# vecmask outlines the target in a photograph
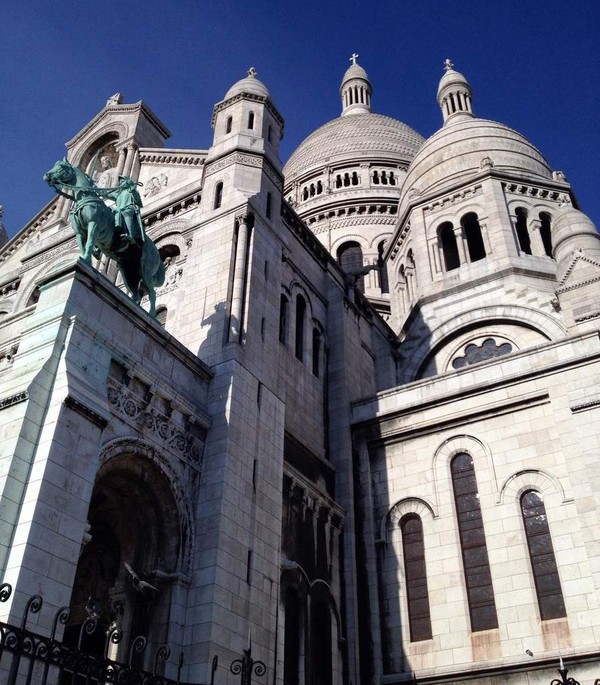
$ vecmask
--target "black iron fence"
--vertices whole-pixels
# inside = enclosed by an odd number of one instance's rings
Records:
[[[39,613],[44,603],[41,595],[34,595],[28,601],[22,615],[21,623],[17,626],[0,622],[0,682],[10,685],[104,685],[111,682],[120,685],[184,685],[179,678],[183,664],[183,653],[179,655],[177,663],[177,679],[170,679],[161,675],[172,650],[166,645],[160,646],[155,652],[152,671],[145,671],[136,666],[143,657],[147,646],[147,639],[141,635],[132,640],[128,652],[127,664],[108,657],[113,647],[121,642],[123,634],[115,624],[107,629],[100,625],[97,616],[89,615],[81,626],[76,646],[68,646],[56,638],[59,628],[68,624],[70,613],[68,607],[61,608],[55,614],[49,636],[44,636],[27,629],[30,615]],[[104,642],[102,656],[86,653],[84,643],[87,636],[100,637]],[[0,602],[6,602],[12,594],[11,584],[5,583],[0,586]],[[213,679],[216,665],[213,661]]]

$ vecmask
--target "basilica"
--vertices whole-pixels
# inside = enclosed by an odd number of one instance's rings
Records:
[[[228,89],[212,111],[213,144],[206,150],[168,148],[169,129],[143,101],[127,104],[119,93],[66,144],[66,160],[100,189],[113,188],[123,176],[134,179],[142,206],[137,239],[154,243],[165,269],[155,291],[132,300],[114,260],[95,250],[91,259],[81,259],[82,241],[73,234],[70,197],[60,193],[0,249],[0,579],[13,589],[0,603],[1,621],[18,625],[31,595],[42,595],[45,608],[29,618],[37,634],[50,634],[53,612],[68,606],[57,639],[74,645],[91,615],[106,636],[117,624],[124,638],[111,646],[111,658],[125,662],[138,634],[147,641],[139,666],[150,672],[163,643],[171,648],[161,667],[165,677],[187,683],[239,683],[233,663],[246,649],[258,665],[251,682],[278,685],[390,685],[398,683],[549,684],[559,667],[585,685],[600,677],[600,315],[600,234],[578,205],[566,171],[553,170],[535,145],[504,123],[478,118],[473,86],[447,59],[437,89],[441,128],[428,139],[397,119],[375,112],[371,81],[355,55],[340,82],[341,115],[318,128],[281,164],[284,117],[254,69]]]

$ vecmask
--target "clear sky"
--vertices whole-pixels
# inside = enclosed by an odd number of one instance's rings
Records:
[[[443,120],[435,98],[445,59],[449,57],[472,84],[475,115],[503,122],[524,134],[546,157],[553,168],[563,170],[573,186],[582,209],[600,226],[600,196],[598,180],[600,77],[600,4],[592,0],[453,0],[329,0],[293,2],[272,0],[88,0],[84,2],[22,0],[4,3],[0,23],[0,129],[1,133],[0,194],[6,228],[11,238],[53,197],[42,176],[65,152],[64,144],[81,130],[115,92],[122,92],[125,102],[144,100],[174,135],[167,143],[171,147],[207,149],[212,141],[211,108],[252,65],[269,89],[286,123],[282,151],[283,162],[311,131],[340,114],[339,83],[354,51],[373,83],[373,111],[400,119],[427,137],[439,128]]]

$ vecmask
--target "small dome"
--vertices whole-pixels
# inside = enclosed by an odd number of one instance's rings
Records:
[[[454,88],[457,87],[463,87],[470,90],[470,86],[465,76],[451,67],[446,70],[439,83],[437,94],[438,100],[439,102],[440,95],[444,90],[450,87]]]
[[[552,179],[552,171],[544,157],[523,135],[500,123],[479,118],[465,117],[455,121],[451,126],[445,125],[426,141],[411,163],[402,191],[400,211],[408,204],[408,197],[419,196],[433,191],[437,192],[466,180],[487,166],[510,173],[515,178],[542,180]]]
[[[238,95],[243,93],[270,98],[270,94],[267,88],[260,80],[256,78],[256,70],[252,67],[251,67],[246,78],[240,80],[230,87],[223,100],[227,100]]]
[[[393,118],[373,113],[364,113],[351,116],[339,117],[325,124],[306,138],[292,154],[284,168],[284,174],[287,184],[306,172],[328,165],[343,161],[357,161],[383,158],[400,163],[408,163],[414,156],[424,141],[423,137],[407,125]]]
[[[599,246],[600,236],[593,221],[584,213],[570,205],[565,204],[556,212],[552,226],[552,237],[553,247],[555,252],[560,251],[561,245],[570,238],[578,239],[587,238],[592,237],[592,243],[597,249]]]
[[[348,68],[343,77],[342,81],[342,85],[347,81],[354,78],[357,78],[365,80],[369,80],[367,73],[364,68],[357,63],[354,63]]]

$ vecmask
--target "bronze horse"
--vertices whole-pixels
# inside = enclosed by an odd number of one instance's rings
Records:
[[[145,239],[141,247],[127,239],[126,234],[115,225],[114,213],[100,197],[100,190],[84,172],[70,164],[65,158],[56,162],[53,168],[44,175],[44,180],[55,189],[57,193],[73,201],[73,205],[70,212],[71,223],[83,260],[90,265],[92,256],[98,256],[102,253],[115,260],[125,284],[134,302],[139,305],[142,297],[142,290],[147,291],[150,302],[150,316],[155,317],[155,288],[164,284],[165,268],[157,248],[151,240]]]

